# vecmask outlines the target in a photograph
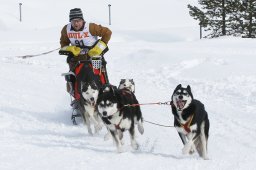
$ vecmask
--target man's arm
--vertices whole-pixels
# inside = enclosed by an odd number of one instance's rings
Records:
[[[105,43],[107,44],[111,37],[112,33],[110,29],[106,27],[104,27],[100,25],[98,25],[94,23],[90,23],[89,26],[89,30],[91,34],[91,35],[96,36],[102,37],[101,38],[101,40]]]
[[[61,33],[60,42],[61,48],[65,46],[68,46],[70,43],[70,41],[67,35],[67,25],[65,25],[62,30]]]

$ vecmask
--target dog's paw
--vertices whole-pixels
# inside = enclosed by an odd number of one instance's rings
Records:
[[[122,153],[125,152],[125,149],[122,147],[118,147],[117,150],[118,153]]]
[[[184,147],[183,146],[182,153],[183,154],[185,155],[188,154],[188,150]]]
[[[194,154],[196,150],[194,143],[191,147],[191,148],[189,152],[190,155]]]
[[[121,146],[122,145],[126,144],[125,143],[123,139],[120,139]]]
[[[183,154],[187,154],[192,150],[190,149],[194,149],[192,147],[193,143],[194,142],[190,141],[186,143],[183,148],[182,151]]]
[[[131,145],[134,150],[138,150],[139,148],[139,144],[137,142],[133,142]]]
[[[104,135],[104,141],[106,141],[110,139],[111,138],[111,134],[108,130],[107,134]]]
[[[95,133],[97,133],[102,129],[103,125],[99,123],[95,125],[94,124]]]
[[[89,135],[93,136],[92,129],[90,128],[88,128],[88,131]]]
[[[195,153],[195,150],[191,149],[189,152],[190,156],[191,155]]]
[[[203,159],[205,160],[209,160],[211,159],[207,156],[204,156]]]

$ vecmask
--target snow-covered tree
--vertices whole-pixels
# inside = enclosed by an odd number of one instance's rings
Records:
[[[222,35],[226,35],[227,31],[226,24],[226,17],[225,0],[213,0],[215,1],[209,0],[199,0],[199,4],[202,6],[202,10],[195,6],[188,5],[188,7],[190,10],[190,14],[194,19],[199,20],[199,24],[205,28],[205,31],[211,31],[211,33],[206,37],[217,37]]]
[[[199,0],[199,4],[201,5],[201,9],[195,6],[187,5],[190,10],[190,14],[194,19],[199,20],[199,22],[205,29],[205,31],[209,33],[206,37],[216,37],[226,35],[253,35],[253,31],[255,33],[255,0],[213,0],[215,1],[209,0]],[[254,8],[254,12],[252,12],[253,10]]]
[[[244,37],[253,38],[255,38],[256,36],[256,0],[243,0],[242,6],[241,19],[243,22],[241,24],[240,28],[242,29],[242,33]]]

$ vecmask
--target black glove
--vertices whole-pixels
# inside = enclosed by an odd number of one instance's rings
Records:
[[[75,61],[74,56],[73,58],[73,54],[69,54],[66,60],[67,64],[68,63]]]

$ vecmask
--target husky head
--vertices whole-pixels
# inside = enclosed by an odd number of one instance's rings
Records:
[[[172,101],[177,110],[178,111],[182,111],[188,107],[191,103],[193,99],[193,97],[190,86],[188,85],[185,89],[180,83],[175,89],[172,95]]]
[[[127,89],[132,92],[135,93],[135,84],[133,80],[134,79],[121,79],[118,89]]]
[[[98,112],[102,115],[100,116],[106,117],[113,116],[114,114],[119,112],[120,106],[120,94],[119,94],[117,89],[116,86],[115,86],[108,84],[106,85],[105,85],[100,89],[99,96],[97,102],[97,106]]]
[[[98,88],[95,82],[93,81],[89,82],[81,82],[81,92],[82,96],[86,102],[93,106],[95,106],[98,96],[99,92]]]

